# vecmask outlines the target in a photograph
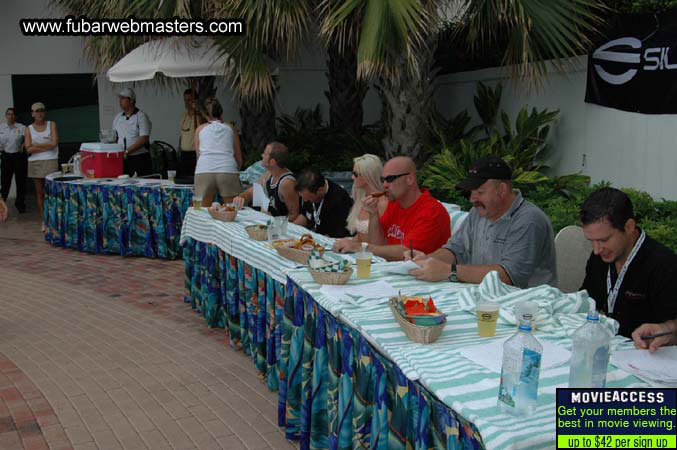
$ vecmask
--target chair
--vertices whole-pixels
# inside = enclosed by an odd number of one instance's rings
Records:
[[[586,264],[592,250],[592,244],[585,238],[582,227],[571,225],[560,230],[555,238],[556,262],[560,290],[565,293],[575,292],[579,290],[584,280]]]
[[[163,141],[155,140],[150,147],[150,151],[153,171],[159,173],[163,178],[167,179],[167,170],[177,170],[178,162],[177,153],[173,146]]]

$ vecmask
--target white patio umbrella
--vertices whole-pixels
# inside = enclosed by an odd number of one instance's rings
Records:
[[[198,38],[190,39],[174,37],[148,42],[138,47],[125,56],[107,71],[107,78],[112,82],[128,82],[152,79],[158,71],[166,76],[176,78],[209,76],[220,75],[224,73],[224,69],[229,62],[227,55],[219,56],[217,50],[211,46],[211,41],[207,38]]]

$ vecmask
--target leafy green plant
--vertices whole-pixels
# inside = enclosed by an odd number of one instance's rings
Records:
[[[470,121],[466,110],[449,120],[437,120],[433,127],[439,151],[433,155],[424,166],[421,175],[422,185],[428,187],[438,198],[450,201],[459,201],[460,194],[455,192],[455,186],[468,172],[473,162],[482,156],[493,155],[501,156],[512,168],[514,184],[521,189],[530,190],[539,185],[553,180],[556,191],[566,196],[574,190],[589,184],[589,178],[578,174],[567,175],[552,179],[543,172],[548,168],[543,161],[544,155],[551,149],[547,141],[551,126],[559,116],[559,111],[542,110],[522,108],[517,115],[513,126],[507,113],[500,110],[502,88],[500,84],[493,89],[479,82],[474,100],[474,104],[482,123],[469,129]],[[496,122],[500,117],[500,128]]]
[[[325,121],[319,105],[311,109],[298,108],[293,114],[286,114],[277,118],[277,140],[287,145],[290,150],[290,157],[289,168],[296,172],[308,167],[316,167],[323,171],[351,171],[353,164],[353,158],[366,153],[372,153],[381,156],[383,152],[380,140],[383,134],[379,127],[363,127],[361,135],[357,136],[347,130],[330,127]]]

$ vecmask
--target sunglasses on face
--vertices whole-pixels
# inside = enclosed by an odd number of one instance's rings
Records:
[[[397,179],[401,177],[409,174],[409,172],[405,172],[407,173],[403,173],[394,175],[389,175],[384,177],[380,177],[380,179],[382,183],[385,182],[391,183],[395,181]]]

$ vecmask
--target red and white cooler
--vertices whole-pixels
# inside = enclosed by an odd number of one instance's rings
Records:
[[[121,144],[93,143],[82,143],[80,149],[82,156],[81,168],[83,174],[87,174],[89,170],[94,169],[94,177],[99,178],[116,177],[123,174],[124,151]]]

